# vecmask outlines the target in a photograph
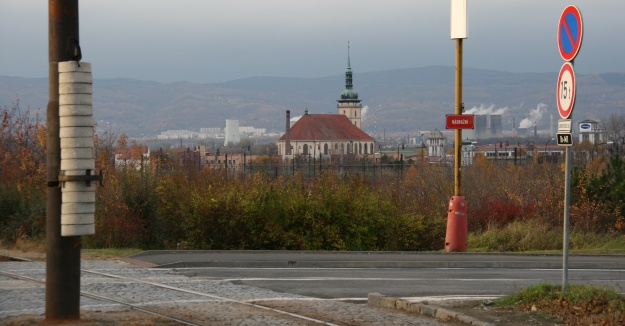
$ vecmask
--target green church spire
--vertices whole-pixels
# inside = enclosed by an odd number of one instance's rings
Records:
[[[338,102],[345,102],[358,101],[358,94],[353,88],[353,80],[351,67],[350,52],[350,46],[348,40],[348,53],[347,68],[345,74],[345,90],[341,94],[341,98]]]
[[[348,42],[348,58],[347,69],[350,70],[351,70],[350,57],[350,49],[349,40]]]

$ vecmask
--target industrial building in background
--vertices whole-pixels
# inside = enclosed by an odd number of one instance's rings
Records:
[[[227,146],[237,144],[240,142],[239,124],[238,120],[231,119],[227,119],[226,122],[225,134],[224,141],[224,146]]]
[[[468,129],[463,131],[463,139],[480,139],[495,138],[503,136],[502,119],[502,115],[498,114],[475,114],[474,118],[475,120],[475,129]]]

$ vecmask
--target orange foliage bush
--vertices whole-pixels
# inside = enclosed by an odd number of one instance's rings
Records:
[[[40,122],[37,114],[33,114],[29,111],[22,112],[17,101],[12,107],[0,107],[0,233],[0,239],[11,241],[26,238],[40,238],[44,234],[45,206],[45,127]]]

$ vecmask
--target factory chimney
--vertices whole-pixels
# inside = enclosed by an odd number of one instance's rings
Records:
[[[290,110],[286,110],[286,121],[285,140],[285,152],[284,150],[285,155],[291,155],[290,135]]]

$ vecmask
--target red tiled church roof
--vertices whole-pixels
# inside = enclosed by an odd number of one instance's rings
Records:
[[[351,140],[356,141],[374,141],[374,139],[359,128],[352,124],[348,118],[342,114],[305,114],[291,127],[290,134],[290,140],[295,141],[318,140],[338,141],[343,140],[347,141]],[[286,134],[279,139],[279,141],[286,141]]]

